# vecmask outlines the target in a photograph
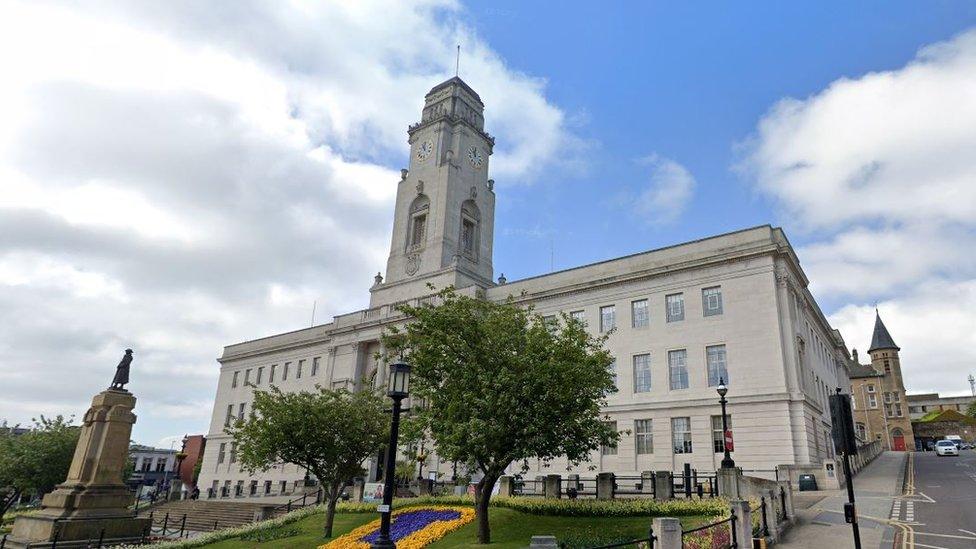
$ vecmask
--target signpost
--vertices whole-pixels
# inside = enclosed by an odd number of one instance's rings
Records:
[[[861,549],[861,545],[851,470],[850,455],[857,453],[857,447],[852,415],[850,397],[841,393],[841,388],[836,388],[836,394],[830,396],[830,408],[832,424],[832,436],[836,451],[842,453],[843,459],[845,480],[847,485],[848,501],[844,506],[845,521],[852,525],[855,549]]]

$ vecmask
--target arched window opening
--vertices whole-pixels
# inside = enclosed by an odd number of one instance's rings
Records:
[[[474,201],[470,200],[466,200],[461,207],[461,217],[459,241],[459,253],[477,262],[480,236],[480,211]]]
[[[419,249],[423,247],[427,236],[426,225],[428,218],[429,206],[430,202],[428,196],[421,194],[415,198],[411,204],[409,212],[409,222],[407,244],[407,251]]]

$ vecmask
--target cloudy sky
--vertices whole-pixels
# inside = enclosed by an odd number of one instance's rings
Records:
[[[366,306],[372,275],[385,266],[398,170],[407,163],[406,126],[417,120],[425,91],[453,73],[455,45],[462,44],[461,73],[487,103],[486,124],[498,143],[490,166],[499,191],[494,264],[509,280],[768,222],[783,226],[797,249],[819,301],[851,346],[867,349],[876,302],[902,353],[909,391],[967,392],[966,375],[976,372],[976,58],[976,9],[955,3],[889,4],[885,13],[844,3],[801,10],[772,3],[724,13],[710,6],[560,4],[507,2],[65,2],[0,0],[0,395],[0,417],[17,424],[39,414],[80,414],[93,393],[108,384],[124,347],[136,349],[132,386],[140,399],[134,439],[167,447],[174,438],[206,431],[222,345],[308,325],[316,301],[318,322]]]

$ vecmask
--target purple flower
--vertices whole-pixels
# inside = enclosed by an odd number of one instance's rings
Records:
[[[453,510],[420,509],[412,511],[406,511],[394,516],[391,525],[390,537],[394,541],[398,541],[422,529],[435,522],[456,520],[461,517],[461,513]],[[378,540],[380,534],[379,527],[375,530],[359,540],[367,543],[372,543]]]

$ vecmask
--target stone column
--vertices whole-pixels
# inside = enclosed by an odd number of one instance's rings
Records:
[[[66,480],[42,499],[42,511],[29,516],[18,517],[6,547],[17,548],[53,540],[56,535],[61,542],[96,539],[104,528],[105,539],[137,539],[142,535],[148,524],[148,519],[136,518],[128,508],[133,502],[133,496],[122,481],[122,472],[127,460],[131,429],[137,418],[132,412],[136,402],[135,396],[123,389],[109,389],[96,395],[84,417],[78,442]],[[64,519],[96,519],[92,520],[68,520]]]
[[[658,540],[654,545],[655,549],[682,549],[682,527],[679,519],[668,517],[659,517],[652,520],[652,529]]]
[[[719,468],[716,473],[718,485],[719,496],[734,500],[740,497],[739,481],[742,474],[741,469],[737,467],[735,468]]]
[[[738,547],[752,547],[752,527],[750,507],[748,501],[738,500],[734,500],[729,503],[731,503],[732,512],[736,517],[735,525],[737,538]]]
[[[544,492],[544,497],[547,499],[557,499],[561,498],[562,488],[562,479],[560,475],[556,474],[550,474],[545,477]]]
[[[355,478],[352,483],[352,494],[351,499],[355,502],[362,502],[364,498],[365,486],[365,479],[361,478]]]
[[[654,492],[655,474],[653,471],[643,471],[641,474],[641,492],[646,494],[650,494]]]
[[[614,485],[615,483],[615,477],[613,473],[606,472],[604,473],[598,473],[596,478],[597,488],[597,499],[607,500],[608,499],[614,499],[615,489]]]
[[[510,497],[514,496],[514,477],[508,475],[504,475],[499,478],[499,496],[504,497]]]
[[[667,500],[671,498],[671,492],[673,480],[671,471],[656,471],[654,474],[654,500]]]

